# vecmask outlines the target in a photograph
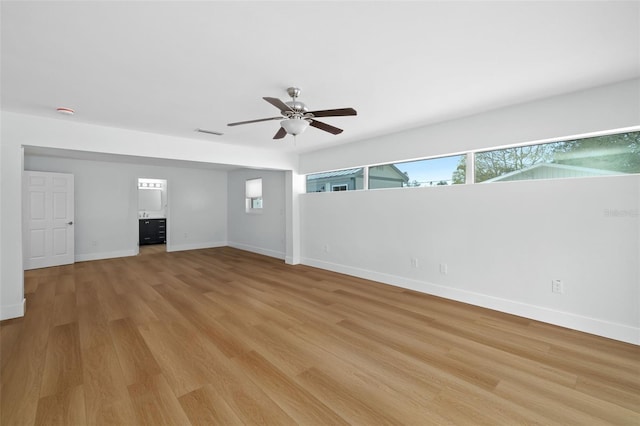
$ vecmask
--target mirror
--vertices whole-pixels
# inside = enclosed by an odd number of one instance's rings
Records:
[[[142,189],[138,191],[138,209],[146,211],[157,211],[162,210],[162,190],[158,189]]]

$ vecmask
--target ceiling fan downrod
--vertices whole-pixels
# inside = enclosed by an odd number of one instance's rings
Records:
[[[304,103],[300,101],[296,101],[300,94],[301,89],[294,87],[289,87],[287,90],[288,95],[293,99],[285,103],[290,109],[293,114],[290,115],[290,118],[303,118],[308,111],[308,109]],[[284,111],[285,115],[288,111]]]

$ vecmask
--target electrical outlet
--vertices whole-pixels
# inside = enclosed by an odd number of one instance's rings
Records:
[[[418,259],[416,258],[412,258],[410,259],[411,267],[414,268],[418,268]]]
[[[323,249],[325,253],[329,253],[330,249],[329,245],[327,244],[325,244],[323,248]]]
[[[564,294],[565,290],[563,281],[561,280],[553,280],[552,283],[552,292],[558,294]]]
[[[448,274],[448,265],[445,263],[441,263],[440,266],[440,273],[444,275]]]
[[[188,239],[188,233],[184,233],[184,239]]]

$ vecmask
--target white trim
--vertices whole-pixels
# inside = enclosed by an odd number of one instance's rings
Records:
[[[133,256],[137,255],[135,248],[130,250],[123,250],[108,252],[104,252],[84,254],[76,254],[75,258],[75,262],[80,262],[107,259]]]
[[[23,317],[26,311],[26,298],[24,298],[22,302],[17,304],[0,306],[0,321],[14,318]]]
[[[284,260],[285,260],[285,253],[278,251],[254,246],[241,243],[233,242],[229,241],[227,245],[230,247],[263,255]]]
[[[364,169],[363,167],[363,190],[369,190],[369,167],[365,167]]]
[[[301,261],[299,257],[287,256],[285,258],[285,263],[289,265],[296,265],[301,264]]]
[[[307,258],[302,258],[302,264],[375,281],[474,305],[547,323],[625,342],[640,346],[640,328],[556,310],[506,299],[439,285],[427,282],[329,262]]]
[[[169,252],[182,251],[203,249],[221,247],[227,246],[227,241],[210,241],[208,242],[201,242],[181,244],[170,244],[172,245],[167,244],[166,251]]]
[[[475,184],[475,152],[468,152],[466,155],[465,184]]]

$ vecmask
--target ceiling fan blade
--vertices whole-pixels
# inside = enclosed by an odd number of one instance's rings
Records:
[[[291,111],[291,108],[286,104],[284,102],[277,98],[267,97],[263,97],[264,101],[265,100],[283,112],[287,111]]]
[[[320,122],[316,120],[310,120],[310,126],[314,127],[327,132],[331,133],[335,135],[339,134],[343,132],[343,129],[338,128],[322,122]]]
[[[274,136],[273,139],[281,139],[285,137],[287,133],[285,129],[281,127],[279,129]]]
[[[315,117],[321,117],[344,116],[353,116],[357,115],[357,111],[352,108],[343,108],[339,109],[335,109],[325,110],[312,111],[308,113],[313,115]]]
[[[281,120],[284,118],[280,116],[279,117],[275,117],[260,119],[245,121],[240,122],[228,123],[227,126],[234,126],[246,124],[261,122],[275,120]]]

